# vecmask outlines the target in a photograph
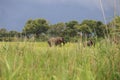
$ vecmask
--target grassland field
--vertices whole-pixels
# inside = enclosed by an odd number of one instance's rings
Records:
[[[120,45],[118,44],[111,43],[108,41],[105,40],[101,42],[97,42],[95,46],[89,47],[83,47],[81,43],[68,43],[65,45],[61,47],[57,46],[58,47],[49,47],[47,43],[48,42],[0,42],[0,80],[120,80]]]

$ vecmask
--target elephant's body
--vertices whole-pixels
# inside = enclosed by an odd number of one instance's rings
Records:
[[[49,39],[48,42],[48,43],[50,47],[53,46],[61,45],[62,43],[65,44],[64,38],[62,37],[53,37]]]
[[[95,46],[95,44],[92,40],[88,40],[88,41],[83,43],[84,47],[87,46]]]
[[[87,46],[91,46],[95,44],[92,42],[94,41],[90,40],[87,42]]]

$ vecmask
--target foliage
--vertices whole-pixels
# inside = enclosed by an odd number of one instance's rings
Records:
[[[8,32],[7,29],[3,28],[1,28],[0,31],[0,37],[4,37],[8,36]]]
[[[24,27],[22,32],[12,31],[7,31],[7,29],[3,28],[0,29],[0,40],[3,41],[7,41],[11,40],[9,41],[15,40],[12,38],[17,37],[19,39],[23,39],[21,40],[27,39],[29,41],[28,39],[30,39],[34,37],[34,40],[39,41],[45,41],[50,37],[59,36],[64,37],[67,42],[73,41],[71,42],[75,41],[75,42],[79,40],[79,38],[83,38],[83,39],[96,37],[99,38],[104,38],[109,35],[111,36],[115,36],[119,37],[120,35],[120,17],[118,16],[116,16],[113,20],[106,25],[100,21],[92,20],[83,20],[80,24],[78,21],[74,20],[63,23],[63,22],[58,23],[54,24],[49,24],[47,20],[40,18],[32,20],[33,19],[29,19],[26,23]]]
[[[67,26],[63,23],[56,23],[58,24],[51,25],[48,31],[48,35],[49,34],[52,36],[63,36],[63,32],[65,31],[66,27]]]
[[[1,28],[0,31],[0,41],[14,41],[14,37],[20,37],[20,34],[22,34],[16,31],[8,31],[7,29],[3,28]]]
[[[113,35],[119,36],[120,34],[120,16],[116,16],[108,25],[109,26],[110,34]]]
[[[38,36],[42,33],[46,33],[48,29],[49,28],[48,23],[45,19],[40,19],[42,18],[38,19],[32,20],[31,19],[27,21],[23,30],[23,34],[24,33],[29,36],[31,34],[36,34],[36,37],[40,37]]]
[[[88,35],[93,33],[94,34],[98,37],[104,37],[106,34],[106,29],[104,24],[100,21],[88,20],[84,20],[81,24],[81,26],[82,32]]]
[[[77,21],[73,20],[74,21],[70,21],[66,23],[66,28],[64,34],[70,37],[72,37],[76,36],[77,32],[74,26],[79,24]]]

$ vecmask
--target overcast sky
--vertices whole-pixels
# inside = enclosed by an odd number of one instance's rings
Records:
[[[76,20],[80,22],[86,19],[100,20],[103,21],[102,13],[101,10],[99,0],[0,0],[0,28],[7,28],[9,30],[13,30],[22,31],[23,28],[27,20],[30,19],[43,18],[47,20],[52,24],[54,24],[60,22],[67,22],[72,20]],[[113,6],[113,1],[115,0],[102,0],[104,9],[105,10],[105,14],[107,18],[107,19],[111,19],[113,16],[113,11],[114,13]]]

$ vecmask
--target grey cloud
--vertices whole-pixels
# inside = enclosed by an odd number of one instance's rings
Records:
[[[0,0],[0,19],[1,17],[0,23],[0,27],[3,26],[7,27],[7,29],[11,29],[20,30],[24,27],[26,21],[30,18],[34,19],[37,18],[44,18],[50,21],[52,22],[50,23],[56,23],[60,21],[61,22],[69,21],[73,19],[81,21],[81,20],[88,19],[95,19],[102,20],[102,18],[100,8],[99,0]],[[106,15],[111,16],[111,9],[113,3],[112,0],[101,0],[103,1],[103,5],[106,11]],[[110,1],[112,2],[109,2]]]

